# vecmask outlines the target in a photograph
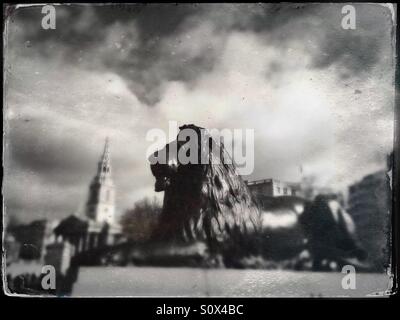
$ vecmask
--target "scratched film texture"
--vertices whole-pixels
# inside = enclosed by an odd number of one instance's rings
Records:
[[[302,175],[314,177],[317,184],[345,192],[349,186],[369,174],[386,168],[386,158],[393,149],[394,101],[394,57],[395,19],[389,7],[375,4],[356,4],[356,30],[344,30],[341,26],[343,4],[243,4],[163,5],[112,6],[98,5],[57,5],[56,30],[43,30],[41,26],[41,6],[17,8],[8,18],[5,36],[4,175],[4,202],[7,220],[14,216],[25,223],[38,219],[61,219],[75,212],[83,212],[90,182],[106,136],[110,138],[111,143],[114,182],[117,187],[116,200],[117,217],[143,197],[162,199],[162,194],[154,194],[154,178],[151,174],[145,155],[149,142],[144,141],[149,128],[168,129],[168,120],[177,121],[179,125],[191,123],[208,128],[255,128],[255,170],[247,179],[252,180],[270,177],[286,181],[300,181]]]

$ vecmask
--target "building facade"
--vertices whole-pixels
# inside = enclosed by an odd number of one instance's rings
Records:
[[[297,196],[301,187],[297,184],[293,183],[289,183],[274,179],[263,179],[261,180],[249,181],[245,181],[250,190],[255,197],[262,196],[268,196],[272,197],[283,196]]]
[[[46,253],[46,249],[47,245],[55,241],[54,230],[58,223],[58,221],[48,221],[46,218],[41,220],[35,220],[28,224],[19,225],[10,230],[16,242],[18,242],[20,246],[18,258],[25,260],[42,260]]]
[[[380,171],[375,173],[367,175],[360,181],[350,186],[348,194],[348,211],[355,223],[360,241],[363,247],[368,253],[368,261],[376,271],[385,271],[390,262],[390,239],[391,235],[390,231],[391,215],[391,193],[389,177],[385,171]]]
[[[74,214],[61,221],[54,231],[56,238],[56,242],[48,247],[53,254],[48,256],[50,261],[61,249],[63,253],[57,254],[65,260],[65,251],[72,257],[80,253],[111,245],[118,243],[123,239],[120,225],[115,220],[115,189],[111,174],[112,172],[108,138],[105,144],[103,153],[98,163],[96,174],[91,183],[89,189],[89,193],[84,215]],[[59,245],[68,242],[68,250],[65,249],[65,245]]]

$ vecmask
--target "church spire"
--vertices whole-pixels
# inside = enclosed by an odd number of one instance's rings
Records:
[[[102,158],[102,162],[109,162],[110,158],[109,142],[109,138],[107,137],[106,137],[105,142],[103,154]]]
[[[111,166],[110,151],[109,140],[107,137],[106,139],[103,152],[98,163],[97,173],[90,186],[89,197],[87,204],[87,216],[99,222],[105,221],[112,224],[114,221],[115,204],[114,206],[115,196],[115,192],[111,174]]]
[[[97,176],[100,181],[109,180],[111,180],[111,166],[110,155],[109,138],[107,137],[105,141],[104,150],[100,160],[98,164],[98,169]]]

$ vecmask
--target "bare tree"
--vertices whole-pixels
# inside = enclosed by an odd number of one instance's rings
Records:
[[[127,237],[128,239],[136,241],[144,241],[148,240],[151,234],[157,223],[159,216],[161,212],[161,205],[157,202],[155,198],[152,200],[145,198],[135,203],[133,208],[126,211],[123,215],[121,219],[121,223],[123,232]]]

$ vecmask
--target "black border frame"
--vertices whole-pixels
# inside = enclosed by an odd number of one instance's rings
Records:
[[[400,45],[400,27],[398,21],[400,10],[399,4],[397,4],[396,13],[396,40],[395,57],[396,61],[395,80],[394,141],[393,152],[392,207],[392,243],[392,266],[393,282],[392,293],[389,297],[368,298],[331,298],[327,297],[315,298],[158,298],[40,298],[34,297],[28,298],[8,296],[2,291],[0,296],[6,306],[18,314],[22,311],[27,311],[29,316],[55,316],[59,315],[81,317],[89,316],[92,320],[96,315],[107,316],[114,316],[121,314],[122,310],[127,311],[126,317],[134,319],[164,318],[155,314],[156,307],[163,304],[198,307],[202,304],[243,304],[244,316],[227,315],[223,317],[248,319],[269,317],[275,314],[272,310],[281,312],[280,316],[290,311],[297,312],[299,306],[304,307],[308,315],[325,316],[348,316],[347,309],[350,305],[356,308],[357,312],[361,310],[370,312],[370,316],[384,317],[388,316],[389,306],[394,306],[394,302],[399,300],[400,218],[400,201],[399,197],[400,179],[399,173],[400,169],[400,69],[399,61]],[[3,37],[4,35],[4,23],[7,13],[7,7],[17,4],[8,2],[3,5]],[[214,318],[214,316],[200,316],[200,314],[191,314],[190,318]],[[66,3],[97,3],[90,1],[69,1]],[[83,313],[80,307],[79,313],[75,308],[76,305],[87,308]],[[317,305],[322,307],[323,312],[313,309]],[[337,307],[331,309],[329,302],[334,302]],[[353,3],[349,1],[333,1],[337,3]],[[20,1],[17,3],[39,3],[28,1]],[[371,2],[367,1],[357,1],[356,3]],[[56,314],[52,312],[51,308],[55,308]],[[112,307],[107,306],[110,302]],[[397,314],[398,310],[393,309]],[[305,3],[314,1],[305,1]]]

